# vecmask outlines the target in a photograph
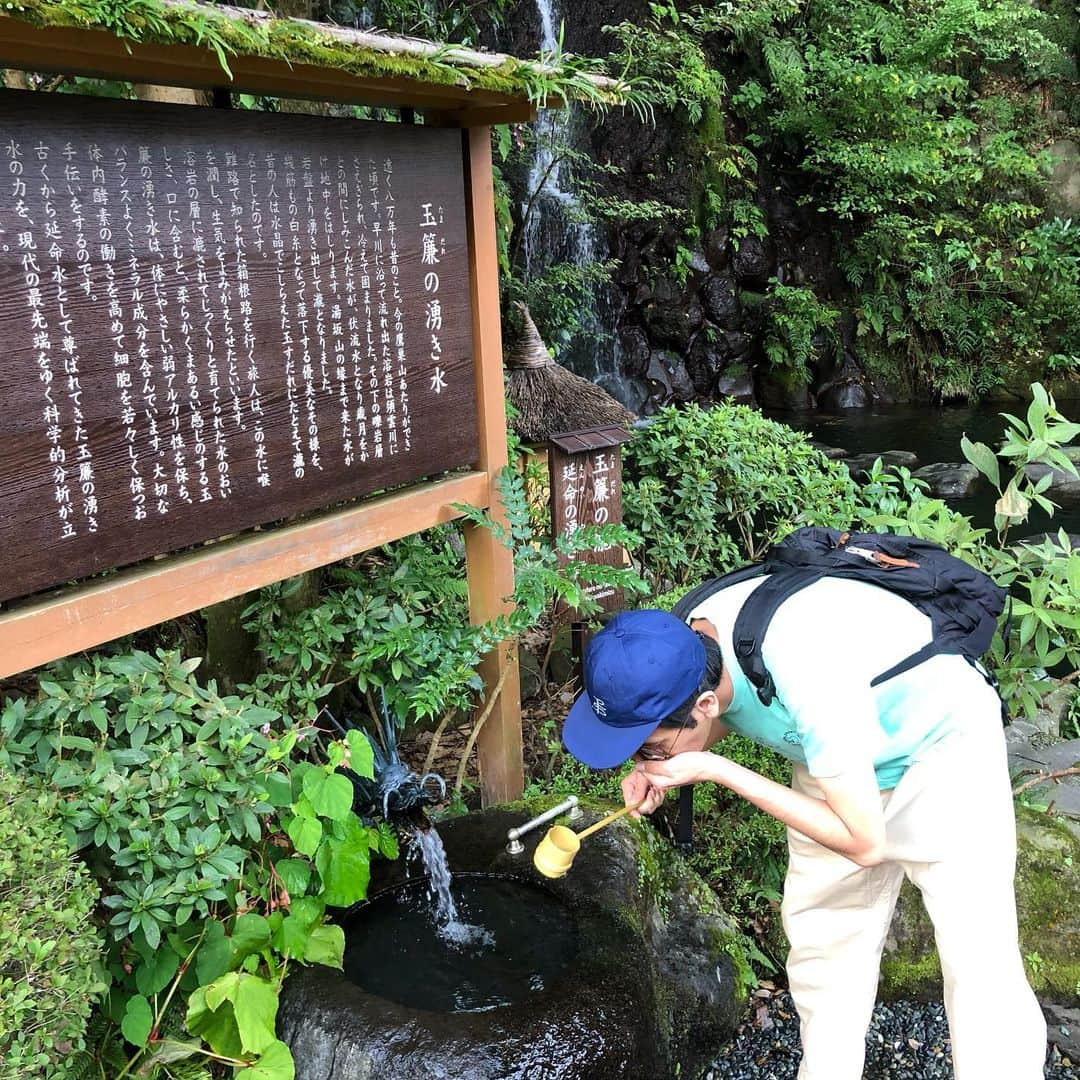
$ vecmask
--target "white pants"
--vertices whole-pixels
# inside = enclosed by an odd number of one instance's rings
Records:
[[[1015,820],[1003,736],[997,718],[983,715],[962,731],[945,737],[910,767],[894,790],[882,793],[887,835],[885,862],[865,869],[789,828],[789,863],[782,909],[784,927],[791,944],[787,967],[791,991],[800,1017],[803,1058],[798,1080],[862,1080],[866,1031],[876,997],[880,958],[904,875],[918,887],[933,925],[942,969],[956,1080],[1042,1080],[1047,1028],[1039,1006],[1027,982],[1019,949],[1014,889],[1016,849]],[[803,768],[796,766],[792,787],[819,799],[822,791]]]

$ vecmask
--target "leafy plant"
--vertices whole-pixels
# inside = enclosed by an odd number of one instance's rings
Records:
[[[0,1077],[6,1080],[45,1075],[58,1080],[74,1075],[70,1069],[73,1053],[82,1048],[90,1009],[105,988],[100,969],[103,940],[91,918],[99,893],[87,870],[69,852],[58,813],[56,795],[33,780],[18,778],[0,769],[0,908]]]
[[[0,714],[0,766],[36,776],[63,797],[58,813],[66,835],[102,884],[109,932],[107,1017],[114,1023],[82,1058],[103,1065],[117,1056],[118,1032],[131,1049],[117,1079],[138,1069],[140,1076],[188,1059],[212,1061],[271,1080],[292,1078],[292,1058],[274,1034],[278,992],[290,961],[341,965],[343,932],[326,921],[327,907],[350,905],[365,896],[371,855],[397,856],[397,840],[387,828],[362,822],[352,810],[352,785],[340,767],[371,777],[372,747],[358,730],[320,752],[311,729],[283,725],[277,713],[238,697],[221,697],[192,678],[197,663],[163,651],[61,663],[41,679],[39,697],[8,700]]]
[[[832,332],[840,316],[839,310],[822,303],[810,288],[784,285],[773,279],[770,305],[766,322],[764,348],[770,363],[779,368],[786,368],[802,383],[809,383],[811,375],[809,365],[816,353],[815,339],[820,333],[835,346],[835,339]]]
[[[854,508],[855,488],[845,468],[824,458],[803,436],[745,406],[724,404],[706,410],[696,406],[663,409],[651,424],[624,447],[624,515],[629,526],[643,538],[632,554],[655,592],[663,592],[711,576],[758,557],[768,545],[802,524],[848,525]]]
[[[1073,679],[1080,668],[1080,553],[1063,530],[1038,542],[1007,543],[1011,525],[1024,521],[1033,502],[1052,515],[1056,505],[1045,495],[1053,468],[1076,477],[1076,467],[1062,448],[1080,433],[1080,425],[1067,420],[1057,409],[1054,399],[1040,384],[1033,384],[1025,420],[1003,413],[1007,426],[1002,444],[996,451],[983,443],[962,439],[961,451],[998,493],[994,534],[973,527],[969,518],[928,497],[909,477],[887,476],[878,464],[872,472],[870,485],[861,492],[860,519],[868,525],[934,540],[985,571],[1010,592],[1011,599],[990,656],[1006,702],[1031,716],[1041,705],[1048,688],[1047,671],[1066,663]]]

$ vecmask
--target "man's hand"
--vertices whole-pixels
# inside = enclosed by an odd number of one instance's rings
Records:
[[[637,764],[631,772],[621,779],[621,783],[624,805],[629,806],[641,801],[642,805],[637,810],[631,811],[630,816],[637,818],[644,814],[651,814],[664,800],[664,791],[656,787],[649,776],[642,771],[642,764]]]
[[[645,761],[638,766],[643,772],[652,788],[664,794],[670,789],[704,781],[716,780],[716,755],[705,751],[688,751],[676,755],[664,761]]]

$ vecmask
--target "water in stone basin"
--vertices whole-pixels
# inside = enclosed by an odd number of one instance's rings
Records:
[[[494,938],[490,931],[461,921],[451,890],[452,877],[441,838],[434,827],[417,830],[410,846],[410,857],[420,856],[429,881],[429,892],[435,904],[435,919],[440,935],[447,944],[462,946],[489,946],[494,944]]]
[[[455,878],[457,920],[444,924],[432,906],[422,882],[412,882],[383,894],[356,911],[345,925],[344,975],[370,994],[414,1008],[449,1013],[486,1011],[512,1005],[552,987],[567,972],[578,951],[576,924],[570,909],[542,888],[508,878],[469,874]],[[445,931],[456,922],[458,929]]]

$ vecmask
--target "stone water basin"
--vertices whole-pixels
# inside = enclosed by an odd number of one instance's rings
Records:
[[[403,861],[382,865],[368,901],[341,916],[347,939],[344,970],[297,967],[287,980],[279,1013],[279,1034],[293,1049],[297,1080],[647,1080],[678,1075],[690,1078],[731,1034],[742,1005],[736,988],[739,938],[712,900],[712,894],[646,825],[620,821],[585,841],[569,875],[555,882],[543,878],[532,868],[532,853],[546,826],[525,838],[526,852],[516,857],[505,853],[506,830],[552,804],[552,800],[511,808],[495,808],[438,825],[454,875],[453,890],[464,928],[451,945],[438,934],[420,865]],[[610,808],[592,808],[574,827],[580,830]]]

